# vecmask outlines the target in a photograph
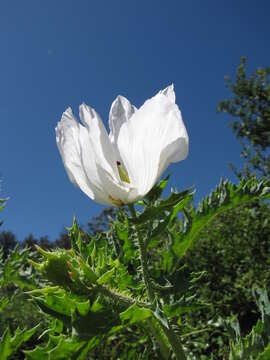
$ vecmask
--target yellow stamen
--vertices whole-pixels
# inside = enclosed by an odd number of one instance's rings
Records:
[[[110,195],[109,194],[109,199],[113,205],[118,206],[118,207],[124,205],[124,203],[120,200],[119,199],[115,199]]]

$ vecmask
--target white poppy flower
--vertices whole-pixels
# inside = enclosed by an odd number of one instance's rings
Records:
[[[84,104],[80,105],[80,117],[82,124],[77,122],[70,108],[66,110],[56,128],[56,141],[66,170],[71,181],[92,199],[99,203],[119,206],[128,203],[133,203],[147,194],[158,180],[170,163],[186,159],[188,152],[188,136],[178,107],[175,103],[175,96],[173,84],[154,96],[137,109],[124,97],[118,96],[111,106],[109,117],[110,134],[108,134],[97,112],[92,108]]]

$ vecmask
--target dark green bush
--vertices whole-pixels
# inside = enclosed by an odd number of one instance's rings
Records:
[[[270,204],[256,203],[235,209],[220,215],[213,221],[211,225],[201,232],[200,239],[192,250],[187,253],[183,261],[191,272],[207,271],[201,278],[196,291],[198,299],[207,304],[196,314],[186,315],[185,319],[188,323],[197,328],[202,328],[213,322],[218,322],[219,318],[225,318],[233,314],[238,317],[243,335],[247,334],[256,323],[260,315],[258,310],[254,303],[252,292],[254,286],[269,288],[270,272],[269,273],[270,254]],[[197,339],[206,344],[210,344],[203,350],[197,350],[196,355],[215,353],[214,359],[223,358],[227,352],[228,339],[224,329],[210,326],[209,331],[198,334]]]

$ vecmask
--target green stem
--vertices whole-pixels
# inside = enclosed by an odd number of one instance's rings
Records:
[[[122,306],[127,308],[128,307],[134,304],[136,304],[142,307],[149,308],[151,308],[151,304],[146,302],[136,300],[131,297],[130,296],[121,294],[111,289],[104,285],[97,285],[96,290],[97,294],[100,293],[109,298],[114,302],[117,303]]]
[[[143,280],[147,291],[148,298],[151,304],[153,304],[155,297],[147,267],[147,261],[146,250],[145,245],[137,228],[137,237],[139,245],[139,253],[143,276]],[[163,330],[167,337],[173,351],[177,360],[187,360],[181,344],[175,333],[170,326],[168,327],[162,326]],[[137,217],[135,209],[133,204],[129,204],[128,206],[131,214],[133,218]],[[165,350],[162,346],[161,351],[165,358]],[[158,341],[159,340],[155,333],[154,334]],[[148,322],[149,326],[152,323]]]
[[[160,324],[156,325],[156,322],[155,324],[154,319],[148,318],[146,321],[152,334],[154,339],[157,343],[158,344],[161,355],[164,360],[168,360],[168,359],[170,355],[170,349],[162,337],[160,327],[161,327]],[[162,335],[166,338],[166,334]]]
[[[169,324],[169,328],[167,328],[164,326],[163,325],[163,329],[168,339],[173,350],[177,360],[186,360],[186,357],[184,351],[180,342],[170,325]]]
[[[144,243],[142,238],[138,230],[137,231],[137,237],[139,245],[139,253],[141,264],[142,269],[143,279],[147,292],[148,297],[150,302],[153,303],[155,298],[151,283],[147,268],[147,260]],[[133,204],[129,204],[129,209],[131,214],[134,219],[137,215]]]

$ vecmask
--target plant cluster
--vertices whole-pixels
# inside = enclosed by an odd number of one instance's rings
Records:
[[[161,181],[136,208],[132,206],[119,210],[116,220],[111,223],[109,231],[82,239],[82,235],[75,220],[69,234],[72,247],[70,250],[60,249],[49,252],[38,247],[39,255],[35,253],[30,263],[26,264],[27,251],[20,252],[16,248],[1,265],[1,276],[4,285],[12,284],[19,288],[26,290],[26,294],[43,313],[47,314],[47,327],[38,337],[40,344],[31,349],[24,349],[25,358],[34,359],[40,358],[49,359],[73,358],[77,359],[98,358],[99,354],[104,358],[162,358],[191,359],[194,355],[189,343],[189,339],[195,331],[185,319],[186,314],[195,314],[201,309],[210,305],[195,297],[195,289],[203,276],[203,272],[187,272],[180,262],[188,250],[195,245],[203,229],[213,221],[217,215],[234,208],[259,200],[270,198],[270,189],[268,181],[259,181],[254,178],[247,181],[243,180],[236,186],[226,181],[221,181],[220,185],[200,204],[197,210],[190,206],[193,194],[190,190],[179,193],[173,191],[165,201],[160,197],[168,179]],[[22,343],[39,331],[37,326],[25,332],[15,331],[14,335],[7,329],[2,336],[3,353],[8,358]],[[1,301],[3,308],[8,304],[5,296]],[[18,334],[25,334],[24,340],[17,339]],[[182,210],[183,216],[179,222],[178,215]]]

